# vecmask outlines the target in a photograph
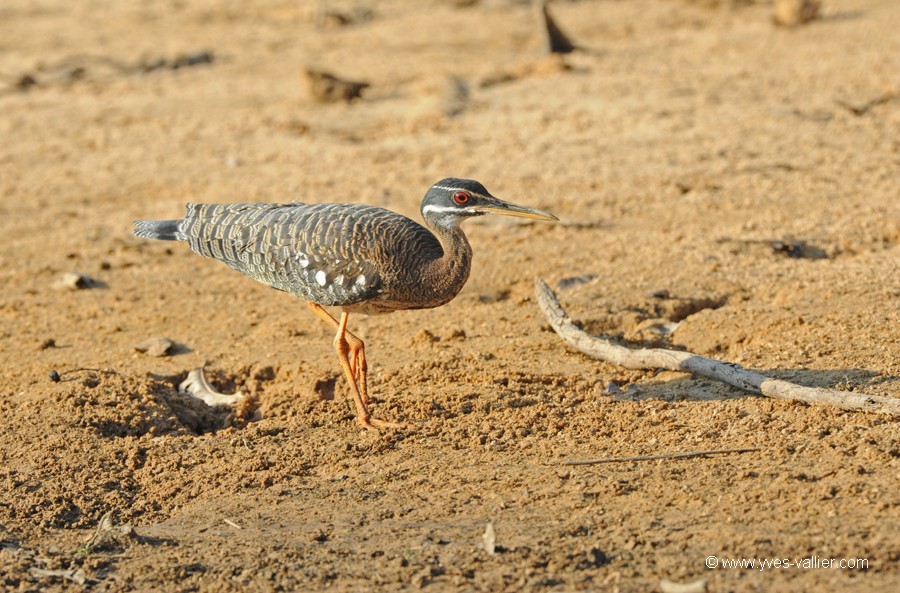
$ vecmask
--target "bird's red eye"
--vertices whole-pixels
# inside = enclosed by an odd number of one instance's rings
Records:
[[[470,200],[470,195],[463,191],[459,191],[454,194],[453,198],[456,203],[461,205],[465,205]]]

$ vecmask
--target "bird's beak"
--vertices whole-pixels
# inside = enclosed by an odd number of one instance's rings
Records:
[[[554,215],[542,210],[524,207],[491,197],[490,201],[486,204],[477,206],[475,210],[482,213],[489,214],[494,214],[548,221],[558,221],[559,219]]]

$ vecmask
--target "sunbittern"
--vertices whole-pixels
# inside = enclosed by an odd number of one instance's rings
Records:
[[[251,278],[304,299],[312,311],[337,331],[333,343],[348,381],[360,424],[367,428],[398,425],[371,417],[368,410],[367,365],[363,341],[346,329],[350,313],[380,314],[400,310],[438,307],[452,300],[464,285],[470,272],[472,249],[459,224],[467,218],[491,213],[551,221],[559,219],[547,212],[511,204],[492,196],[478,181],[449,178],[434,184],[423,197],[420,213],[433,233],[413,220],[383,208],[356,204],[252,203],[227,204],[187,204],[187,215],[181,220],[135,221],[135,235],[154,239],[187,241],[193,252],[223,262]],[[322,307],[336,306],[342,309],[339,322]]]

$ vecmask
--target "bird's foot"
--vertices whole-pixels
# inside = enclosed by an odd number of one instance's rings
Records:
[[[360,416],[357,419],[361,426],[369,430],[373,430],[377,431],[382,428],[403,428],[405,424],[392,422],[376,418]]]

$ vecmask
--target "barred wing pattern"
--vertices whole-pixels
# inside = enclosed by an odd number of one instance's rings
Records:
[[[244,204],[187,204],[187,214],[178,226],[192,250],[201,255],[221,261],[238,271],[272,287],[324,305],[349,305],[375,298],[383,291],[383,279],[374,262],[383,246],[377,245],[378,232],[387,223],[400,219],[421,228],[414,221],[380,208],[345,204],[325,204],[311,205],[299,203],[267,204],[248,203]]]

